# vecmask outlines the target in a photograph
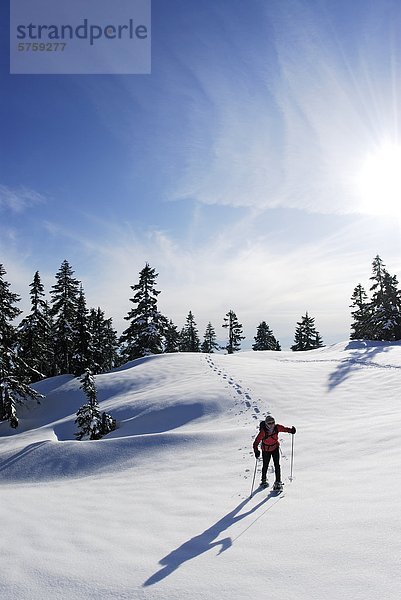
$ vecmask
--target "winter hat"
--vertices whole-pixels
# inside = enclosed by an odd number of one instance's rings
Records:
[[[275,423],[275,420],[273,416],[269,415],[268,415],[265,420],[265,422],[266,424],[271,423]]]

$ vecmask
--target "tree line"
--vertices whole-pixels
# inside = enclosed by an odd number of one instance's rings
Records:
[[[227,331],[227,342],[223,345],[218,344],[215,327],[209,321],[201,341],[194,315],[190,310],[181,330],[158,310],[158,297],[161,292],[155,288],[158,274],[147,262],[140,272],[138,283],[131,286],[134,295],[130,299],[132,306],[125,318],[129,324],[119,337],[113,327],[112,318],[107,318],[100,307],[88,309],[82,283],[76,279],[68,261],[64,260],[55,276],[56,281],[50,291],[50,301],[45,300],[45,291],[38,270],[34,275],[30,288],[31,310],[17,326],[13,323],[23,313],[17,306],[21,298],[10,290],[10,285],[5,279],[6,271],[0,263],[0,421],[8,420],[13,428],[18,426],[17,406],[29,397],[40,402],[40,395],[29,384],[43,378],[68,373],[87,378],[80,381],[89,401],[78,418],[85,414],[87,426],[90,421],[89,413],[96,423],[95,432],[85,429],[87,435],[100,435],[102,418],[104,428],[110,431],[111,415],[99,415],[94,394],[94,380],[90,379],[95,374],[108,371],[128,361],[152,354],[180,352],[200,352],[211,353],[223,350],[230,354],[239,351],[244,338],[242,325],[233,310],[229,310],[223,319],[222,327]],[[401,340],[401,303],[397,279],[388,273],[382,260],[378,256],[374,259],[370,300],[361,284],[356,287],[352,296],[352,312],[351,339]],[[315,319],[307,313],[297,322],[291,351],[304,351],[322,347],[324,341],[315,326]],[[282,347],[265,320],[258,325],[252,347],[254,351],[280,351]]]

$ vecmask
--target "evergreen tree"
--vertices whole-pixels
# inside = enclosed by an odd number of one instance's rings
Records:
[[[174,353],[179,351],[180,335],[176,326],[170,318],[170,322],[166,320],[166,324],[164,328],[164,332],[163,336],[164,340],[164,353]]]
[[[378,254],[373,261],[372,265],[372,269],[373,273],[370,279],[373,282],[370,290],[374,292],[375,302],[376,306],[380,306],[383,303],[385,295],[384,282],[385,276],[388,274],[383,261]]]
[[[44,311],[44,320],[46,324],[43,341],[44,348],[46,349],[45,356],[45,365],[43,371],[46,377],[52,376],[54,374],[55,356],[55,347],[53,338],[54,326],[54,322],[49,302],[45,300]]]
[[[89,328],[88,311],[86,305],[86,301],[83,289],[81,284],[77,303],[76,310],[76,314],[74,326],[74,349],[71,364],[72,372],[77,376],[84,373],[85,369],[92,368],[93,364],[93,351],[91,334]]]
[[[101,424],[102,424],[100,411],[97,399],[97,393],[94,378],[90,371],[87,369],[81,379],[81,386],[87,398],[88,402],[81,407],[76,414],[78,418],[74,421],[78,426],[79,430],[76,434],[76,437],[80,440],[84,438],[92,440],[101,438]]]
[[[376,340],[391,341],[401,340],[401,293],[398,289],[398,282],[396,277],[389,274],[381,258],[377,255],[374,260],[372,266],[373,274],[371,279],[373,283],[370,289],[373,293],[371,303],[372,312],[371,325],[371,337]]]
[[[203,342],[201,347],[201,351],[205,353],[214,353],[214,351],[220,349],[216,339],[216,332],[210,321],[206,328]]]
[[[51,310],[51,315],[53,318],[53,331],[54,357],[53,374],[61,374],[73,372],[74,368],[73,363],[73,358],[76,347],[76,329],[77,313],[79,293],[79,281],[73,277],[74,272],[70,266],[67,260],[64,260],[56,276],[56,283],[53,287],[50,293],[52,295]]]
[[[117,333],[113,326],[112,318],[104,319],[104,324],[102,333],[103,343],[103,361],[101,365],[101,371],[106,372],[111,370],[116,367],[121,363],[119,355],[119,346]]]
[[[352,303],[350,307],[355,310],[350,311],[353,318],[351,326],[351,332],[350,339],[373,339],[372,322],[372,307],[365,290],[361,284],[358,284],[355,288],[351,299]]]
[[[27,383],[33,370],[18,356],[17,345],[17,330],[13,323],[14,319],[22,313],[15,304],[21,300],[18,295],[10,291],[10,284],[4,280],[5,270],[2,264],[0,264],[0,421],[9,421],[11,427],[16,428],[18,425],[17,406],[30,398],[38,401],[43,396],[31,388]]]
[[[131,321],[130,325],[122,334],[120,341],[123,346],[123,355],[125,360],[130,360],[152,354],[157,354],[162,352],[162,317],[157,308],[157,298],[160,293],[155,287],[155,282],[158,275],[152,267],[147,263],[140,273],[139,283],[130,287],[135,293],[134,297],[129,300],[136,306],[130,310],[124,320]]]
[[[275,351],[280,351],[281,348],[279,343],[274,336],[272,331],[265,321],[262,321],[259,325],[257,329],[257,333],[254,339],[255,343],[253,344],[252,349],[256,351],[270,350]]]
[[[246,337],[242,336],[242,332],[243,334],[242,324],[239,323],[236,315],[234,311],[230,310],[226,315],[222,327],[228,329],[228,342],[224,349],[226,349],[229,355],[236,351],[240,350],[241,342]]]
[[[315,329],[315,319],[309,316],[307,311],[305,316],[302,316],[301,321],[297,323],[297,327],[295,333],[294,345],[290,347],[292,351],[305,351],[322,347],[324,346],[321,336]]]
[[[110,415],[103,413],[101,415],[97,399],[97,392],[94,378],[89,369],[86,369],[81,379],[81,386],[87,398],[88,402],[81,407],[76,414],[77,418],[75,422],[78,426],[79,430],[76,434],[77,439],[82,440],[82,439],[97,440],[111,431],[115,429],[115,422]]]
[[[51,321],[48,306],[44,298],[44,289],[38,271],[35,271],[33,282],[30,284],[31,310],[30,314],[23,319],[18,327],[19,355],[33,370],[31,381],[36,381],[50,374],[50,365],[52,361],[51,332]]]
[[[96,309],[92,308],[89,313],[88,322],[88,327],[91,338],[91,372],[98,373],[110,371],[119,364],[118,349],[118,341],[117,334],[113,327],[111,318],[106,319],[103,311],[99,307]]]
[[[186,319],[186,323],[182,329],[180,335],[180,352],[200,352],[200,341],[196,324],[194,316],[190,310]]]

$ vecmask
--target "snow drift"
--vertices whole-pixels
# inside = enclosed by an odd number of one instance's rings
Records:
[[[13,431],[4,423],[0,425],[0,482],[2,497],[0,516],[2,524],[0,597],[12,600],[98,598],[247,598],[269,589],[281,597],[302,599],[396,599],[399,568],[398,552],[401,520],[399,507],[400,487],[398,473],[401,465],[399,392],[401,361],[401,344],[349,342],[304,353],[278,352],[244,352],[229,356],[194,354],[161,355],[135,361],[114,372],[95,376],[100,407],[117,418],[118,428],[100,441],[75,441],[75,413],[84,400],[79,380],[69,376],[56,377],[35,385],[46,397],[39,406],[32,405],[22,410],[19,430]],[[255,460],[250,448],[260,421],[268,412],[285,425],[296,425],[294,482],[288,482],[291,453],[291,435],[281,434],[284,493],[277,498],[259,490],[249,499]]]

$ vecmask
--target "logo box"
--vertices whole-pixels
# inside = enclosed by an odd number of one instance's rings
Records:
[[[151,0],[10,0],[10,74],[151,74]]]

